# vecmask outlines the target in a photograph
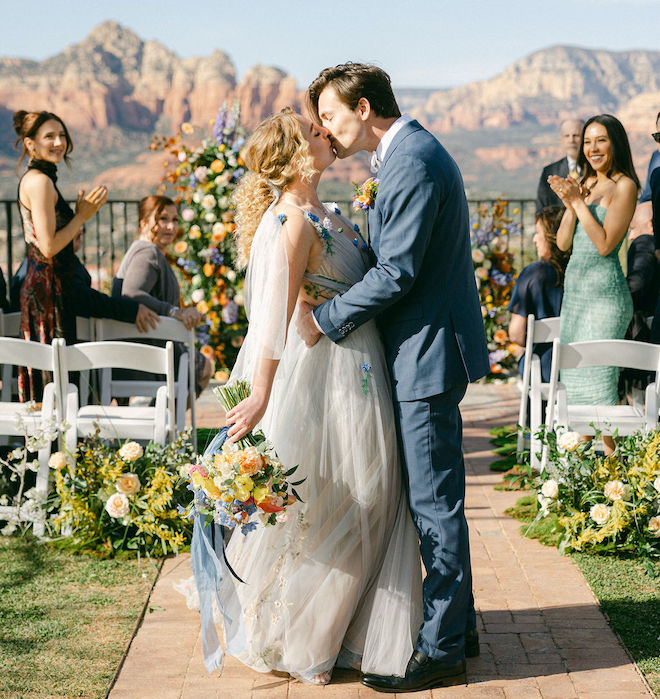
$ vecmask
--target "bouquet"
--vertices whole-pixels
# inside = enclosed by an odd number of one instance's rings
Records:
[[[220,451],[198,457],[188,470],[189,487],[194,493],[194,499],[184,511],[186,517],[205,516],[205,526],[214,521],[219,525],[231,528],[239,527],[244,535],[256,528],[259,521],[266,526],[289,521],[288,508],[300,498],[294,487],[305,481],[290,482],[286,480],[296,472],[298,466],[285,470],[273,448],[260,430],[248,434],[236,443],[224,442]],[[251,388],[248,382],[238,381],[232,384],[214,389],[225,410],[230,410],[250,395]]]

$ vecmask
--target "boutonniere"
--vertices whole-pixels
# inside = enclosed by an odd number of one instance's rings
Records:
[[[377,195],[380,180],[376,178],[369,178],[361,185],[354,183],[353,207],[356,212],[360,210],[366,211],[374,206],[375,199]]]

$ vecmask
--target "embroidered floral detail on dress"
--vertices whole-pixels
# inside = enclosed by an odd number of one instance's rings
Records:
[[[282,225],[287,221],[287,217],[286,214],[282,213],[283,214],[278,214],[277,217],[278,219]]]
[[[363,372],[362,389],[365,395],[369,393],[368,384],[368,379],[372,377],[371,370],[372,368],[370,364],[364,363],[361,368]]]
[[[326,251],[329,255],[333,255],[332,238],[330,234],[331,224],[330,218],[325,217],[322,223],[319,217],[311,212],[306,212],[306,216],[315,228],[326,247]]]

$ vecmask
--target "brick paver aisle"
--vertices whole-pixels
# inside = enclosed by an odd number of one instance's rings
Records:
[[[467,684],[400,696],[409,696],[439,699],[495,697],[542,697],[557,699],[600,697],[611,699],[651,696],[642,678],[609,628],[581,574],[567,556],[519,535],[519,523],[502,514],[505,509],[515,503],[520,494],[494,491],[493,487],[502,477],[487,468],[492,459],[488,430],[494,426],[516,422],[518,399],[512,386],[471,386],[462,406],[468,478],[467,511],[470,526],[475,597],[481,634],[481,657],[468,661]],[[302,699],[312,697],[344,699],[387,696],[361,686],[356,672],[336,672],[330,685],[323,687],[306,686],[285,676],[255,673],[229,657],[222,677],[207,674],[201,656],[198,614],[187,609],[183,597],[173,590],[172,583],[190,575],[188,556],[167,560],[150,600],[155,610],[147,615],[133,642],[118,680],[110,695],[111,699],[140,698]],[[210,402],[204,416],[212,420]]]

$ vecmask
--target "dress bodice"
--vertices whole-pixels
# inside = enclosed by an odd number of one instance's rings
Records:
[[[305,282],[314,295],[322,295],[327,299],[346,291],[354,284],[362,279],[370,265],[368,246],[361,233],[358,226],[342,216],[340,209],[333,203],[323,203],[324,208],[327,214],[333,213],[345,225],[334,228],[328,214],[322,220],[311,212],[305,211],[305,217],[315,228],[323,245],[320,264],[314,272],[307,271],[304,276]],[[349,238],[348,232],[353,233]]]
[[[605,259],[613,259],[618,261],[618,254],[623,242],[625,235],[621,240],[613,251],[605,256],[601,256],[586,232],[581,222],[577,221],[573,242],[573,248],[572,255],[581,255],[601,257]],[[604,224],[607,209],[599,204],[589,204],[588,208],[601,226]]]

